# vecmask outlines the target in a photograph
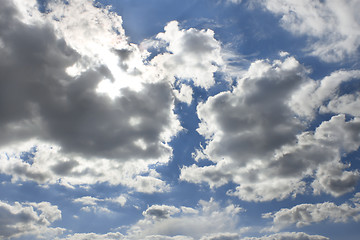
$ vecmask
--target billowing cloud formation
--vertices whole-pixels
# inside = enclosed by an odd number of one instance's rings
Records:
[[[238,221],[238,213],[242,210],[240,207],[230,204],[223,208],[222,209],[218,203],[211,199],[209,202],[201,200],[198,208],[191,211],[187,208],[182,208],[180,209],[173,206],[161,205],[153,205],[143,212],[145,218],[139,221],[130,228],[126,236],[130,239],[199,239],[202,237],[206,239],[216,239],[216,235],[211,238],[207,235],[223,233],[223,236],[231,234],[235,236],[239,229],[235,228]]]
[[[209,140],[204,150],[198,150],[194,159],[200,162],[202,157],[212,160],[213,165],[199,167],[195,164],[182,169],[180,179],[196,183],[207,182],[212,187],[217,187],[231,181],[239,185],[234,192],[229,190],[228,194],[237,196],[243,200],[254,201],[265,201],[275,199],[283,199],[291,195],[304,192],[308,185],[302,179],[306,177],[313,178],[312,188],[315,193],[325,192],[337,196],[354,190],[360,175],[357,171],[346,171],[348,166],[342,163],[341,159],[344,154],[355,151],[360,147],[360,137],[359,119],[356,114],[352,119],[346,119],[344,114],[336,112],[330,120],[322,122],[314,131],[308,131],[307,127],[311,123],[314,114],[319,114],[319,110],[328,101],[338,96],[340,91],[336,91],[343,83],[359,77],[359,71],[337,72],[316,82],[307,76],[307,70],[292,57],[286,57],[284,61],[277,60],[272,63],[267,61],[260,60],[253,63],[244,77],[239,80],[237,85],[232,91],[224,92],[209,98],[205,103],[199,104],[197,111],[201,122],[197,131]]]
[[[39,238],[43,238],[47,239],[52,238],[63,233],[64,229],[60,228],[53,228],[49,226],[55,221],[61,219],[61,211],[57,207],[52,205],[48,202],[32,203],[33,202],[22,203],[16,202],[13,204],[9,204],[5,202],[0,201],[0,237],[3,239],[18,237],[26,235],[33,235]]]
[[[273,226],[271,230],[277,231],[286,227],[290,226],[294,224],[298,227],[301,227],[309,225],[313,223],[318,223],[325,220],[328,220],[335,223],[340,222],[347,222],[351,220],[356,221],[360,221],[360,209],[358,205],[354,207],[347,203],[341,205],[337,205],[333,203],[329,202],[314,204],[301,204],[294,207],[290,209],[282,209],[275,213],[270,213],[262,215],[265,218],[273,218]]]
[[[280,23],[287,30],[296,35],[304,35],[309,36],[311,40],[307,50],[313,55],[318,56],[325,61],[339,61],[346,57],[352,57],[357,55],[360,44],[360,19],[356,9],[360,9],[360,3],[356,0],[349,0],[345,1],[332,0],[324,1],[318,0],[314,1],[310,0],[302,1],[280,0],[259,0],[266,9],[281,17]]]
[[[341,85],[357,81],[360,77],[360,71],[356,70],[344,71],[340,70],[332,73],[328,76],[324,77],[321,81],[309,80],[304,84],[301,87],[297,92],[293,94],[290,104],[292,108],[295,112],[303,117],[313,119],[316,115],[317,111],[324,112],[328,112],[350,114],[354,116],[360,116],[358,109],[356,108],[358,91],[360,90],[355,87],[354,92],[350,92],[339,96],[339,93]]]
[[[113,185],[121,184],[129,187],[141,192],[149,192],[164,191],[168,189],[167,183],[159,179],[159,174],[155,171],[148,168],[148,164],[161,161],[166,162],[168,158],[162,159],[130,161],[123,162],[115,160],[100,158],[90,160],[80,156],[63,153],[60,146],[40,141],[31,140],[24,142],[19,142],[0,148],[0,163],[1,161],[0,171],[5,174],[12,175],[12,182],[31,180],[43,185],[60,183],[65,186],[72,188],[76,185],[93,184],[100,182],[107,182]]]
[[[158,162],[165,163],[170,159],[172,152],[167,143],[181,128],[173,110],[175,104],[172,89],[168,81],[141,73],[145,67],[138,46],[128,44],[121,26],[121,18],[107,9],[94,7],[91,1],[74,1],[65,4],[60,1],[49,5],[49,13],[41,14],[36,10],[36,1],[29,2],[28,9],[23,10],[23,5],[16,6],[13,2],[2,1],[0,34],[1,38],[0,70],[2,74],[0,90],[1,100],[0,111],[1,133],[0,142],[2,167],[0,172],[13,175],[13,179],[32,180],[42,183],[53,183],[62,177],[68,178],[64,181],[71,184],[82,184],[88,182],[108,181],[114,184],[129,182],[128,186],[150,192],[164,189],[164,184],[152,174],[152,176],[137,176],[138,172],[148,171],[147,166]],[[111,181],[116,171],[126,171],[126,164],[129,160],[136,167],[130,168],[127,180]],[[31,151],[29,162],[23,161],[21,154]],[[22,149],[17,145],[30,145],[30,149]],[[102,166],[102,172],[96,170],[97,166]],[[30,24],[29,21],[36,21],[40,24]]]
[[[286,233],[281,233],[273,234],[268,236],[258,237],[253,237],[241,239],[244,240],[288,240],[288,239],[295,240],[329,240],[329,238],[323,236],[317,235],[310,235],[305,233],[299,232],[284,232]]]

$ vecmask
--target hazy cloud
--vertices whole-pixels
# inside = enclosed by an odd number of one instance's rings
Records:
[[[266,236],[260,237],[251,237],[241,239],[243,240],[275,240],[273,239],[280,240],[289,240],[287,239],[296,240],[329,240],[329,238],[323,236],[317,235],[311,235],[301,232],[285,232],[283,233],[278,233]]]
[[[62,240],[90,240],[88,239],[95,240],[115,240],[124,239],[122,234],[118,232],[113,232],[115,233],[98,234],[94,233],[76,233],[72,235],[68,235],[67,237],[61,239]],[[60,238],[56,238],[59,240]]]
[[[339,1],[335,0],[325,1],[316,1],[308,0],[299,2],[295,2],[290,0],[259,0],[264,7],[269,11],[281,17],[280,24],[287,30],[296,35],[305,35],[309,37],[309,43],[306,50],[312,55],[319,56],[322,60],[330,62],[340,61],[347,57],[354,57],[356,58],[360,44],[360,21],[356,9],[360,8],[360,4],[357,0]]]

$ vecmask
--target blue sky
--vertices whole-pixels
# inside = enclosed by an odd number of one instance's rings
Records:
[[[59,240],[117,239],[132,240],[286,240],[358,239],[360,215],[360,150],[360,74],[359,55],[360,37],[359,0],[342,1],[240,0],[188,0],[184,1],[156,0],[143,1],[139,0],[27,0],[0,0],[0,181],[0,238],[16,240],[54,239]]]

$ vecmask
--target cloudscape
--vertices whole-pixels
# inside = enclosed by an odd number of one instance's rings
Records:
[[[23,240],[53,239],[58,240],[219,240],[356,240],[360,234],[360,149],[360,4],[358,0],[194,0],[0,0],[0,239]]]

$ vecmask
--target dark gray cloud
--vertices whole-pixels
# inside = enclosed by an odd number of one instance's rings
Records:
[[[164,82],[160,83],[146,84],[142,91],[136,92],[129,89],[122,89],[122,96],[112,100],[105,95],[96,92],[97,85],[104,79],[111,79],[112,75],[106,67],[102,66],[88,70],[75,77],[71,77],[65,72],[66,68],[71,66],[81,57],[75,50],[68,46],[65,40],[56,36],[53,28],[46,24],[32,25],[24,23],[16,18],[16,9],[7,1],[0,1],[4,7],[0,10],[3,20],[0,26],[0,38],[2,43],[0,61],[0,71],[2,80],[0,84],[0,128],[3,133],[0,138],[0,144],[7,144],[12,141],[22,140],[35,137],[59,144],[64,152],[70,152],[88,157],[101,157],[121,159],[146,159],[159,157],[169,150],[162,144],[165,140],[163,136],[175,120],[172,112],[173,98],[170,85]],[[127,50],[119,50],[121,57],[125,61],[129,56]],[[55,168],[58,174],[63,171],[59,168]],[[136,119],[136,124],[132,124],[132,119]]]
[[[80,164],[76,161],[74,160],[70,160],[68,161],[64,161],[60,162],[60,161],[56,163],[56,164],[52,166],[52,169],[54,173],[61,176],[65,176],[69,174],[73,169],[75,167],[79,165]]]
[[[143,213],[144,216],[149,217],[156,220],[166,219],[170,217],[172,215],[180,211],[179,209],[173,206],[161,205],[154,205],[150,207],[144,212]]]

